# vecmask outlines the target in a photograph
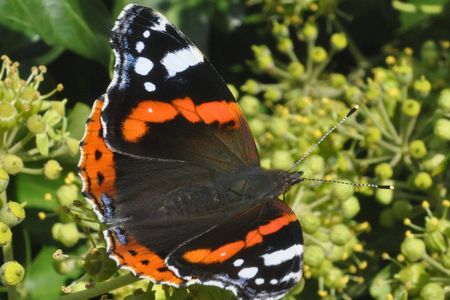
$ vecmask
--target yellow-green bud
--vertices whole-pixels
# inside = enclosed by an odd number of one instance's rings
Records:
[[[254,95],[260,92],[260,86],[258,82],[252,79],[248,79],[241,87],[241,90],[246,93],[253,95]]]
[[[84,263],[84,268],[87,274],[88,274],[96,279],[96,281],[103,281],[111,277],[117,270],[117,266],[115,262],[111,259],[108,256],[105,248],[99,248],[97,249],[93,249],[86,257]]]
[[[375,192],[375,196],[378,202],[382,204],[387,205],[391,203],[393,199],[394,191],[389,189],[377,189]],[[382,184],[387,185],[391,185],[394,183],[390,180],[384,180],[383,179]]]
[[[406,238],[401,245],[401,252],[405,257],[407,259],[411,262],[415,262],[419,260],[425,253],[425,244],[421,239],[413,238]]]
[[[53,260],[53,266],[54,268],[59,274],[66,275],[70,274],[77,271],[78,269],[78,263],[76,260],[72,259],[65,259],[61,260]]]
[[[423,75],[421,78],[415,81],[413,85],[416,92],[423,97],[426,97],[429,93],[431,90],[431,84]]]
[[[3,246],[10,242],[12,238],[12,233],[9,226],[6,224],[2,222],[0,222],[0,246]]]
[[[32,115],[27,121],[27,126],[30,131],[30,132],[38,134],[43,133],[45,132],[46,128],[46,123],[40,115]]]
[[[372,144],[381,140],[382,136],[381,131],[376,127],[374,127],[370,126],[372,127],[367,127],[365,131],[365,139],[368,144]]]
[[[438,104],[439,108],[440,108],[446,112],[450,112],[450,88],[449,88],[442,90],[439,96],[438,100]]]
[[[9,183],[9,176],[7,172],[2,168],[0,168],[0,193],[4,192],[6,189]]]
[[[430,40],[427,40],[429,41],[424,42],[421,48],[421,57],[425,64],[430,67],[434,67],[438,63],[440,54],[439,51],[438,47],[434,41]]]
[[[71,137],[66,137],[65,142],[70,156],[76,156],[79,152],[79,146],[80,144],[79,140],[75,139]]]
[[[282,93],[280,89],[276,87],[269,87],[265,90],[264,95],[264,97],[266,101],[271,102],[276,102],[282,99],[283,94]]]
[[[431,156],[424,160],[422,164],[423,170],[431,173],[432,172],[440,167],[445,161],[445,155],[441,154],[442,153],[438,153],[436,154]]]
[[[406,115],[410,117],[414,117],[418,116],[421,110],[421,106],[419,102],[413,99],[408,99],[402,102],[402,112]]]
[[[337,200],[342,201],[343,201],[354,195],[354,190],[353,186],[349,185],[339,184],[334,184],[332,188],[332,196],[334,196]]]
[[[393,170],[389,163],[381,163],[375,166],[375,175],[379,178],[383,180],[386,179],[390,179],[393,175]]]
[[[282,137],[289,131],[289,123],[285,118],[277,117],[273,117],[269,125],[269,127],[271,131],[275,136]]]
[[[405,267],[398,273],[393,276],[403,283],[407,290],[411,293],[417,293],[425,283],[428,279],[428,275],[425,270],[425,268],[422,264],[418,263],[414,263]]]
[[[361,90],[358,87],[354,86],[347,86],[345,90],[345,97],[348,101],[352,103],[356,103],[359,102],[360,98],[361,98],[362,94]]]
[[[253,118],[248,121],[248,123],[252,133],[255,137],[259,137],[260,136],[266,131],[266,127],[264,122],[261,119],[257,118]]]
[[[313,214],[308,214],[304,216],[302,216],[302,225],[303,231],[309,234],[313,234],[320,226],[321,225],[321,221],[319,217]]]
[[[284,53],[288,53],[292,52],[293,48],[293,44],[290,38],[282,38],[278,40],[278,44],[277,47],[280,52]]]
[[[0,280],[3,286],[14,286],[22,282],[25,274],[25,270],[24,270],[23,266],[16,261],[8,261],[3,264],[0,268]]]
[[[58,161],[52,159],[52,160],[47,161],[44,166],[44,174],[48,179],[53,180],[57,179],[60,175],[62,170],[62,168]]]
[[[432,178],[428,173],[424,172],[419,172],[414,178],[414,185],[418,188],[422,190],[425,190],[431,187],[432,183],[433,183]]]
[[[314,46],[311,50],[311,53],[310,53],[312,61],[316,63],[320,63],[325,61],[326,60],[328,55],[326,51],[323,47],[318,46]]]
[[[300,62],[294,62],[296,61],[292,62],[288,65],[288,72],[296,79],[300,79],[301,77],[304,73],[305,68],[304,67]]]
[[[43,117],[43,119],[49,126],[53,126],[57,124],[62,120],[62,116],[56,111],[52,109],[46,111]]]
[[[397,200],[393,203],[392,207],[393,213],[394,211],[395,217],[399,220],[403,220],[411,215],[413,208],[413,206],[406,200]]]
[[[74,201],[78,199],[79,193],[77,185],[73,184],[65,184],[67,185],[63,185],[59,188],[58,189],[56,193],[59,202],[62,206],[66,206],[68,207],[72,206]]]
[[[272,30],[272,34],[276,37],[281,38],[290,36],[289,35],[289,30],[287,25],[282,23],[277,22],[273,22],[272,25],[273,25]]]
[[[274,67],[274,63],[271,52],[268,47],[263,45],[261,46],[254,45],[253,44],[252,49],[254,53],[258,67],[262,70],[268,70],[273,68]]]
[[[51,233],[52,231],[52,237],[56,240],[60,242],[65,246],[67,247],[71,247],[75,245],[79,240],[80,238],[80,234],[77,227],[75,223],[68,223],[64,224],[60,223],[55,223],[52,228]]]
[[[318,267],[322,262],[325,258],[325,253],[322,247],[315,245],[311,245],[306,247],[304,255],[304,260],[306,265],[313,267]]]
[[[317,39],[318,33],[317,27],[312,23],[306,23],[302,31],[304,37],[306,41],[313,41]]]
[[[334,244],[340,246],[342,246],[346,244],[351,239],[353,235],[349,228],[346,225],[342,224],[336,224],[331,227],[330,232],[330,241]]]
[[[405,85],[409,85],[411,82],[413,78],[413,70],[411,66],[405,63],[402,64],[394,67],[394,70],[397,75],[397,77],[399,80],[399,82]]]
[[[443,234],[439,231],[435,231],[433,232],[429,232],[425,233],[424,237],[425,243],[428,249],[432,252],[437,252],[442,253],[448,250],[448,245],[446,239]]]
[[[319,155],[315,154],[311,155],[307,158],[305,160],[303,164],[305,172],[306,173],[308,173],[308,176],[315,175],[322,175],[325,169],[325,162],[324,158]]]
[[[17,202],[10,201],[0,209],[0,222],[2,222],[6,224],[11,227],[18,225],[18,224],[24,220],[25,216],[25,211],[23,207],[24,205]]]
[[[346,85],[347,81],[345,76],[343,74],[337,73],[332,73],[330,76],[331,85],[336,88],[340,88]]]
[[[443,140],[450,141],[450,120],[443,118],[441,118],[436,121],[434,125],[434,135],[439,138]]]
[[[8,128],[13,127],[16,123],[16,118],[18,115],[16,108],[8,102],[0,102],[0,128]]]
[[[358,214],[360,210],[360,205],[359,201],[356,197],[352,196],[342,202],[342,207],[343,215],[347,218],[352,218]]]
[[[260,104],[259,100],[255,97],[250,95],[246,95],[242,96],[239,102],[242,110],[246,116],[254,116],[258,114],[260,110]]]
[[[372,102],[380,98],[381,92],[379,88],[376,84],[373,83],[368,85],[366,90],[364,94],[365,98],[370,102]]]
[[[277,169],[283,170],[287,169],[292,166],[294,162],[292,157],[290,153],[288,151],[282,150],[275,150],[272,156],[272,168]]]
[[[337,268],[338,267],[332,267],[325,275],[324,280],[324,284],[329,287],[341,290],[346,287],[348,281],[347,280],[343,280],[344,276],[342,270]]]
[[[337,50],[342,50],[346,48],[347,46],[347,38],[345,34],[343,33],[334,33],[331,37],[331,45]]]
[[[430,282],[425,285],[422,289],[420,293],[421,298],[424,300],[444,300],[445,298],[445,291],[441,285],[437,283]]]
[[[421,140],[413,140],[409,145],[409,151],[412,157],[418,159],[423,158],[427,153],[427,149],[425,143]]]

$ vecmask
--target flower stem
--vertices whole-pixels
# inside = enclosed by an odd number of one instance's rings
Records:
[[[445,268],[444,266],[443,266],[437,261],[431,257],[427,254],[425,253],[423,257],[426,262],[427,262],[434,267],[448,276],[450,276],[450,270]]]
[[[80,300],[87,299],[98,296],[104,294],[121,287],[132,283],[137,281],[141,279],[130,274],[125,274],[127,275],[120,276],[106,282],[96,283],[95,287],[84,290],[66,295],[60,297],[59,300]]]
[[[2,249],[4,262],[13,261],[14,259],[13,251],[12,240],[2,247]],[[16,300],[18,299],[18,295],[15,286],[11,286],[7,288],[8,296],[8,300]],[[7,204],[7,195],[5,190],[1,195],[1,200],[2,206],[8,205]]]

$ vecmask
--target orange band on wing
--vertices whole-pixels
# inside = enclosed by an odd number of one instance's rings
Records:
[[[151,123],[163,123],[174,119],[178,116],[181,116],[188,121],[192,123],[198,123],[202,122],[207,124],[211,124],[216,122],[222,125],[228,124],[233,128],[238,128],[240,125],[241,112],[237,103],[233,101],[220,100],[203,103],[196,106],[193,100],[189,97],[174,99],[171,103],[149,100],[141,101],[128,115],[122,124],[122,134],[126,141],[132,143],[136,143],[151,130]]]
[[[78,165],[84,188],[83,192],[86,192],[91,199],[95,202],[98,207],[102,208],[103,204],[100,200],[101,194],[105,193],[111,196],[115,196],[115,187],[116,173],[114,167],[114,159],[112,151],[106,146],[102,136],[102,126],[100,120],[101,111],[103,104],[103,100],[98,100],[94,103],[92,112],[86,126],[86,134],[82,142],[81,151],[81,157],[79,165]]]
[[[108,236],[111,254],[121,266],[127,266],[131,268],[140,276],[146,276],[159,283],[169,283],[178,286],[184,282],[184,280],[178,277],[171,271],[167,268],[162,257],[157,254],[146,247],[142,245],[130,236],[127,237],[127,243],[123,245],[118,240],[110,231]]]
[[[266,224],[262,225],[247,233],[245,240],[232,242],[224,245],[216,249],[198,249],[187,252],[183,254],[183,258],[190,263],[194,263],[209,264],[222,262],[230,258],[244,248],[249,248],[255,245],[263,242],[263,237],[276,232],[293,222],[297,221],[297,218],[295,214],[286,214],[284,215],[272,220]]]

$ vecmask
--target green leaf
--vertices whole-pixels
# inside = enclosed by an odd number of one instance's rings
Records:
[[[81,55],[98,61],[106,66],[109,59],[109,47],[107,41],[108,32],[111,26],[111,19],[108,11],[105,5],[100,1],[64,0],[17,0],[13,1],[0,1],[0,23],[14,30],[22,32],[31,37],[37,34],[48,44],[54,46],[61,46],[73,51]]]
[[[25,281],[24,283],[25,287],[29,293],[27,299],[33,300],[48,299],[56,299],[61,293],[61,285],[62,287],[69,276],[59,275],[52,266],[53,262],[52,254],[58,249],[55,247],[51,247],[47,246],[42,248],[36,257],[32,261],[31,265],[27,266]]]
[[[68,116],[68,125],[67,129],[70,133],[71,137],[75,138],[79,140],[81,139],[84,133],[85,127],[85,121],[88,119],[91,109],[89,106],[81,102],[77,102],[74,107],[70,112]]]
[[[46,179],[42,176],[31,175],[25,174],[17,174],[15,178],[16,194],[18,202],[27,202],[27,208],[35,208],[41,210],[46,210],[50,211],[59,206],[55,200],[47,201],[44,198],[45,193],[56,191],[58,187],[62,185],[64,180],[62,175],[60,179],[51,181]]]

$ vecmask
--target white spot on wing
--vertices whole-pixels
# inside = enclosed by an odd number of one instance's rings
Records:
[[[292,272],[284,276],[281,280],[281,282],[286,282],[292,280],[297,281],[299,280],[301,276],[301,272]]]
[[[174,52],[167,53],[161,61],[162,64],[166,69],[170,78],[176,74],[185,70],[192,66],[196,65],[204,61],[204,57],[197,48],[193,46],[188,47]]]
[[[153,67],[153,63],[147,58],[143,57],[138,57],[135,63],[135,72],[138,74],[143,75],[147,75]]]
[[[144,38],[148,38],[150,35],[150,31],[148,30],[144,31],[143,34]]]
[[[150,92],[155,91],[156,87],[153,83],[149,82],[145,82],[144,85],[145,89]]]
[[[286,261],[288,261],[292,259],[296,256],[300,256],[303,252],[303,246],[298,244],[283,250],[279,250],[271,253],[265,254],[261,256],[264,260],[264,265],[267,266],[273,266],[278,265]]]
[[[233,263],[234,266],[237,267],[241,266],[244,262],[244,260],[242,259],[236,259]]]
[[[238,274],[238,275],[240,278],[244,278],[248,279],[252,278],[257,274],[258,270],[258,268],[256,267],[251,267],[247,268],[243,268]]]
[[[156,24],[149,28],[153,29],[151,30],[160,31],[165,31],[166,27],[169,23],[168,21],[163,15],[159,14],[158,14],[160,18],[158,24]]]
[[[275,285],[279,282],[278,281],[277,279],[271,279],[270,282],[270,284]]]
[[[260,285],[264,284],[265,280],[262,278],[259,278],[255,279],[255,281],[256,285]]]
[[[137,52],[141,53],[145,46],[143,42],[142,41],[138,41],[136,44],[136,47],[135,48]]]

